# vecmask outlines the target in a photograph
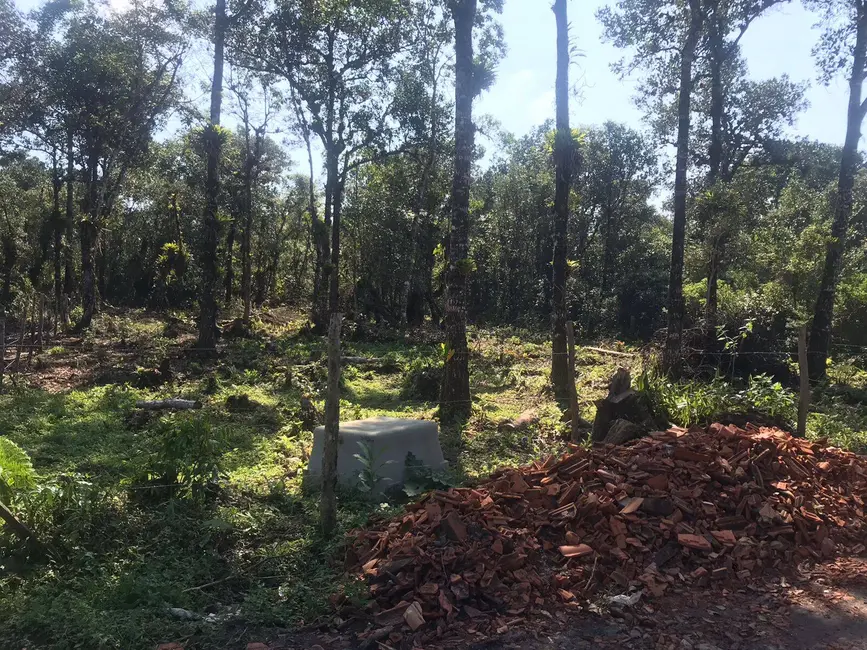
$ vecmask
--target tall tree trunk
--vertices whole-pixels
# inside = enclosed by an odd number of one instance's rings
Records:
[[[76,329],[80,331],[90,327],[96,308],[96,284],[95,249],[98,232],[97,223],[99,217],[100,207],[98,197],[99,189],[98,158],[92,153],[88,159],[87,170],[87,217],[81,221],[80,228],[81,252],[81,268],[82,276],[81,295],[83,312],[80,320],[76,325]]]
[[[708,26],[711,81],[711,139],[709,149],[709,161],[708,184],[712,191],[719,179],[722,161],[723,147],[722,121],[724,110],[722,71],[724,52],[719,0],[714,0],[711,5],[711,13]],[[708,215],[711,235],[705,313],[705,326],[706,346],[710,349],[715,348],[718,305],[718,282],[724,236],[722,230],[724,225],[717,222],[719,216],[715,201],[711,205],[712,213]]]
[[[63,187],[62,169],[59,165],[58,157],[62,154],[55,149],[52,156],[53,168],[53,195],[52,210],[53,232],[53,276],[55,311],[55,319],[59,318],[62,311],[63,296],[62,269],[63,240],[64,224],[61,208],[61,194]]]
[[[849,96],[846,134],[843,149],[830,239],[826,248],[826,259],[810,332],[808,365],[810,378],[817,381],[825,376],[832,335],[833,311],[837,284],[842,266],[848,227],[853,205],[853,190],[855,175],[859,161],[858,146],[861,134],[861,126],[867,107],[867,102],[862,103],[862,89],[867,63],[867,9],[858,3],[856,38],[853,55],[853,65],[849,83]]]
[[[326,226],[319,217],[316,199],[314,166],[313,161],[311,139],[311,130],[294,89],[290,88],[291,96],[306,148],[308,165],[308,211],[311,221],[311,239],[315,248],[315,260],[310,320],[315,329],[321,329],[323,313],[322,296],[323,286],[324,266],[327,260],[326,248],[324,244],[327,240],[328,235]]]
[[[450,228],[444,319],[447,351],[440,400],[440,421],[468,419],[471,408],[469,381],[468,352],[466,333],[466,300],[467,282],[472,263],[469,257],[469,210],[474,131],[472,112],[475,89],[472,36],[477,4],[477,0],[452,0],[449,5],[455,26],[455,159],[451,198],[452,214]]]
[[[435,160],[437,136],[436,104],[438,88],[438,76],[436,72],[435,55],[431,64],[431,95],[429,105],[428,114],[430,121],[430,132],[427,151],[413,205],[413,218],[410,236],[410,266],[402,288],[400,308],[400,327],[406,329],[409,321],[408,311],[410,298],[415,280],[416,270],[418,266],[418,247],[419,227],[422,209],[428,190],[432,168]]]
[[[226,261],[225,265],[226,271],[224,279],[225,283],[225,298],[224,303],[227,308],[231,303],[233,293],[234,273],[234,248],[236,233],[236,219],[233,218],[229,226],[229,231],[227,236],[226,253]]]
[[[681,53],[678,107],[677,147],[674,190],[673,234],[668,297],[668,322],[664,363],[667,370],[672,371],[681,358],[684,310],[683,287],[683,273],[686,221],[687,179],[692,81],[692,64],[702,22],[699,0],[690,0],[690,24]]]
[[[252,234],[254,218],[253,203],[254,189],[264,136],[264,126],[260,129],[254,129],[255,135],[252,151],[250,148],[248,139],[245,167],[244,186],[244,226],[242,235],[242,290],[244,306],[243,322],[248,326],[250,322],[252,298]],[[264,288],[260,282],[257,287],[257,303],[264,302]]]
[[[342,315],[336,312],[331,315],[328,337],[328,374],[325,413],[325,424],[322,466],[322,488],[320,502],[320,525],[324,536],[331,536],[336,526],[336,486],[339,437],[339,401],[340,391],[339,387],[340,369],[340,335]]]
[[[74,235],[74,152],[73,133],[71,128],[67,131],[66,172],[66,200],[64,261],[65,261],[63,297],[60,307],[62,320],[65,327],[69,325],[70,319],[68,305],[75,286],[73,252],[72,244]]]
[[[252,184],[251,173],[248,168],[245,176],[244,201],[244,218],[241,243],[242,267],[243,322],[248,325],[250,321],[252,292],[251,293],[252,279],[251,247],[252,215]]]
[[[335,493],[337,478],[336,469],[339,443],[340,393],[339,386],[341,370],[340,345],[340,332],[343,315],[339,313],[340,222],[345,179],[339,174],[337,153],[333,151],[326,152],[327,161],[327,176],[333,180],[331,184],[331,216],[332,222],[329,272],[328,303],[330,318],[328,338],[328,373],[325,412],[325,436],[323,449],[322,490],[320,505],[320,521],[323,534],[330,535],[336,526],[336,504]]]
[[[219,273],[217,258],[220,226],[218,216],[220,185],[220,175],[221,139],[219,131],[223,81],[224,45],[226,25],[226,0],[216,0],[214,36],[214,69],[211,92],[210,122],[204,134],[207,156],[206,205],[203,223],[202,294],[200,304],[197,345],[204,353],[215,349],[218,335],[217,324],[218,307],[217,292],[219,281]]]
[[[329,231],[333,234],[332,220],[334,208],[336,187],[339,180],[338,175],[339,157],[341,152],[334,141],[337,98],[337,87],[334,66],[334,52],[336,37],[333,30],[328,30],[328,49],[326,53],[327,81],[326,111],[324,130],[320,124],[318,132],[323,142],[326,159],[326,172],[324,218],[324,226],[316,231],[318,244],[317,259],[321,259],[319,290],[315,297],[312,313],[313,328],[315,332],[323,332],[328,321],[329,290],[332,271],[330,257]]]
[[[104,231],[100,230],[97,235],[96,240],[96,251],[95,258],[97,273],[97,301],[100,308],[106,299],[107,293],[107,282],[106,284],[108,261],[105,251],[106,243],[105,241],[106,237]]]
[[[554,154],[556,171],[554,204],[552,284],[553,295],[552,314],[552,346],[551,379],[557,400],[568,400],[570,394],[568,364],[567,324],[567,245],[570,183],[571,179],[571,132],[569,122],[568,82],[569,60],[569,44],[567,6],[566,0],[554,0],[553,9],[556,18],[557,40],[556,110],[556,137]]]

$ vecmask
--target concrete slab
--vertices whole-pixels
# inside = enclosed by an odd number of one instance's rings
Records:
[[[435,470],[444,469],[447,465],[440,446],[437,423],[432,421],[386,417],[375,417],[362,420],[340,422],[337,470],[339,483],[350,486],[358,484],[358,476],[363,468],[361,461],[354,456],[361,453],[361,442],[371,446],[375,460],[376,472],[382,479],[376,489],[384,490],[390,487],[403,484],[406,456],[410,452],[423,464]],[[314,442],[308,465],[308,478],[315,482],[321,477],[322,458],[324,442],[324,426],[319,426],[314,431]]]

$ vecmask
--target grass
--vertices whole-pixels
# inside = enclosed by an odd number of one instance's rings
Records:
[[[301,396],[310,397],[321,413],[326,374],[322,339],[298,335],[299,322],[289,314],[256,321],[254,339],[228,341],[217,366],[183,354],[191,335],[165,336],[166,324],[144,312],[100,318],[92,335],[83,341],[53,342],[51,367],[32,375],[42,387],[18,387],[0,397],[0,431],[29,452],[48,501],[32,524],[58,551],[51,561],[33,561],[8,537],[0,536],[0,647],[37,649],[142,650],[176,640],[189,649],[237,648],[328,615],[332,596],[360,604],[364,590],[342,572],[342,544],[344,533],[397,506],[373,503],[358,494],[341,493],[338,535],[328,541],[318,534],[318,500],[301,485],[313,436],[303,423]],[[567,428],[548,388],[550,346],[539,333],[506,330],[471,330],[472,416],[462,431],[444,427],[441,438],[458,482],[473,483],[500,466],[518,464],[565,449]],[[409,375],[442,363],[435,332],[410,341],[400,337],[378,342],[346,342],[344,355],[384,359],[382,367],[345,366],[340,414],[344,420],[383,415],[432,419],[436,411],[435,395],[418,395]],[[810,420],[812,434],[861,450],[867,435],[865,415],[849,394],[822,395]],[[582,416],[593,420],[593,401],[605,394],[609,376],[626,360],[637,376],[640,361],[579,348],[578,367]],[[218,489],[194,498],[171,497],[157,479],[176,460],[179,480],[194,469],[219,472]],[[136,400],[180,396],[201,401],[204,408],[192,413],[141,415]],[[158,388],[135,388],[136,367],[154,368],[166,355],[173,359],[174,380]],[[538,410],[539,424],[524,431],[501,431],[498,424],[530,408]],[[673,405],[711,388],[680,384],[662,395]],[[93,368],[107,369],[130,380],[105,383]],[[229,407],[229,398],[246,395],[253,406],[247,411]],[[56,380],[70,368],[76,369],[75,379]],[[193,613],[197,620],[186,620],[178,609]]]

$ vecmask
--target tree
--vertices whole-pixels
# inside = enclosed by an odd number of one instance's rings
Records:
[[[826,245],[825,262],[810,329],[808,365],[811,379],[817,380],[825,377],[831,342],[835,297],[843,260],[849,223],[852,214],[855,174],[861,160],[858,150],[863,120],[867,109],[867,100],[862,98],[863,84],[867,71],[867,4],[861,0],[815,0],[810,4],[823,13],[824,33],[815,51],[826,83],[841,70],[848,68],[849,95],[846,131],[841,160],[829,240]]]
[[[445,120],[447,112],[440,89],[445,70],[450,64],[443,51],[452,38],[447,16],[441,13],[438,0],[424,1],[420,12],[418,44],[418,63],[408,68],[398,87],[401,122],[413,131],[412,139],[424,144],[414,153],[419,162],[418,178],[411,208],[412,220],[409,237],[410,243],[408,271],[404,280],[399,309],[399,323],[405,329],[409,322],[409,306],[417,281],[416,275],[419,264],[419,235],[422,228],[423,211],[430,215],[428,194],[434,178],[438,156],[442,156],[442,133],[445,129]]]
[[[78,10],[61,5],[59,14],[43,15],[48,25],[58,24],[58,40],[49,46],[47,56],[41,60],[48,74],[42,85],[43,96],[58,102],[60,117],[51,117],[61,143],[59,124],[64,124],[76,150],[83,184],[82,216],[80,223],[82,317],[75,327],[82,329],[89,327],[97,306],[97,259],[104,221],[111,212],[131,169],[143,162],[154,132],[174,101],[185,42],[174,28],[174,20],[157,5],[141,3],[122,14],[100,15],[92,5]]]
[[[318,276],[312,314],[314,329],[322,332],[330,314],[329,338],[328,391],[326,399],[326,433],[323,457],[323,486],[320,515],[323,532],[330,535],[336,524],[335,494],[337,449],[339,430],[339,399],[340,349],[339,342],[341,218],[348,175],[362,165],[394,152],[393,93],[396,69],[411,43],[406,34],[412,7],[396,0],[374,0],[352,3],[336,0],[314,4],[297,0],[282,0],[269,12],[246,14],[243,28],[233,31],[233,46],[239,65],[286,79],[297,99],[295,111],[304,131],[317,135],[324,151],[326,179],[325,185],[324,228],[316,232]]]
[[[238,65],[280,77],[288,83],[296,98],[296,114],[303,131],[317,136],[325,154],[324,227],[315,231],[320,279],[313,285],[319,289],[313,305],[312,320],[315,331],[324,331],[328,312],[337,310],[339,281],[333,245],[339,242],[340,221],[348,175],[363,164],[390,154],[395,150],[396,129],[392,119],[395,107],[392,98],[396,74],[412,43],[408,37],[413,16],[410,6],[397,0],[371,0],[354,4],[336,0],[315,4],[294,0],[282,0],[269,12],[245,14],[232,34],[232,49]]]
[[[551,379],[556,397],[561,400],[568,399],[570,393],[568,368],[566,327],[567,323],[567,265],[569,206],[569,196],[571,183],[572,135],[569,123],[569,84],[568,80],[569,62],[569,29],[566,0],[555,0],[553,6],[557,28],[556,122],[556,136],[554,154],[556,172],[554,206],[554,245],[552,269],[553,304],[552,309],[552,354]]]
[[[799,90],[784,77],[775,85],[773,80],[761,85],[748,81],[746,67],[739,55],[739,43],[753,21],[781,0],[774,0],[722,2],[718,0],[709,0],[705,5],[705,25],[702,54],[699,64],[699,90],[707,97],[702,108],[711,121],[705,144],[707,169],[706,184],[709,192],[725,190],[713,187],[718,183],[729,183],[740,165],[753,151],[779,135],[780,126],[790,123],[802,102]],[[724,215],[724,201],[708,201],[704,222],[709,251],[707,291],[705,305],[705,327],[709,347],[715,345],[718,301],[718,284],[725,244],[729,234]],[[751,106],[746,118],[738,102],[758,104]],[[768,90],[767,98],[762,95],[761,90]],[[709,80],[709,90],[703,82]],[[692,148],[697,152],[701,144]],[[789,97],[782,96],[787,89]]]
[[[449,7],[454,23],[455,45],[455,157],[451,196],[451,222],[449,238],[444,317],[446,351],[443,380],[440,398],[440,417],[442,421],[467,419],[471,405],[469,385],[468,349],[466,334],[466,295],[467,279],[472,269],[472,261],[469,257],[469,211],[472,161],[475,129],[472,114],[473,99],[477,93],[473,72],[473,28],[477,7],[477,0],[450,0]]]
[[[219,283],[219,269],[217,260],[220,226],[218,215],[220,192],[220,161],[223,136],[220,127],[222,97],[225,37],[227,28],[226,0],[216,0],[214,23],[214,62],[211,89],[209,122],[205,128],[202,136],[207,154],[206,202],[202,224],[202,289],[199,308],[198,337],[197,346],[205,352],[215,349],[218,335],[217,322],[218,307],[217,290]]]
[[[698,232],[705,241],[708,262],[704,322],[708,346],[713,347],[717,339],[718,285],[725,266],[727,244],[741,224],[738,218],[738,192],[732,192],[729,187],[744,165],[763,164],[762,156],[777,147],[785,126],[791,126],[797,113],[804,107],[804,88],[785,77],[758,81],[748,80],[744,62],[735,55],[724,61],[719,90],[714,91],[714,81],[709,92],[700,85],[696,100],[698,112],[711,116],[709,129],[706,120],[698,123],[692,149],[694,162],[708,170],[703,189],[695,199],[695,214]]]
[[[636,48],[630,65],[625,66],[621,63],[616,69],[626,73],[640,67],[645,69],[647,76],[642,90],[648,98],[662,98],[676,87],[677,104],[676,115],[676,155],[674,185],[673,229],[668,294],[668,323],[665,346],[664,361],[667,368],[673,369],[679,359],[682,343],[684,307],[683,290],[683,271],[687,213],[688,172],[691,107],[693,84],[693,64],[704,18],[700,0],[690,0],[686,3],[673,3],[666,0],[620,0],[616,12],[606,7],[599,13],[606,35],[616,46]]]
[[[266,157],[266,140],[269,124],[279,107],[279,98],[269,89],[270,81],[266,78],[259,78],[260,87],[258,95],[254,94],[254,80],[247,75],[237,73],[229,85],[235,97],[238,110],[243,147],[240,173],[241,183],[238,205],[241,222],[242,291],[243,307],[243,323],[248,327],[250,322],[252,299],[252,243],[255,209],[254,198],[259,177],[266,169],[268,161]],[[261,113],[257,124],[253,124],[255,106],[261,106]],[[231,265],[232,247],[230,243],[227,258]],[[233,223],[232,234],[236,230]]]

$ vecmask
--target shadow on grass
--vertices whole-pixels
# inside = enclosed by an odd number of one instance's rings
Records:
[[[170,501],[152,505],[127,504],[115,514],[117,522],[73,545],[61,572],[47,566],[34,568],[25,582],[0,574],[0,608],[4,613],[4,624],[0,629],[0,647],[99,648],[151,649],[161,643],[183,639],[185,647],[192,649],[243,647],[249,641],[261,640],[263,628],[289,629],[309,623],[328,612],[330,595],[340,592],[357,601],[364,589],[343,573],[343,548],[346,532],[365,523],[375,505],[341,494],[338,510],[338,532],[327,540],[318,533],[318,495],[277,488],[259,497],[229,492],[206,505],[185,501]],[[173,612],[168,608],[181,608],[192,614]],[[209,614],[216,616],[213,622],[202,621]],[[123,527],[123,537],[118,536],[117,526]]]

